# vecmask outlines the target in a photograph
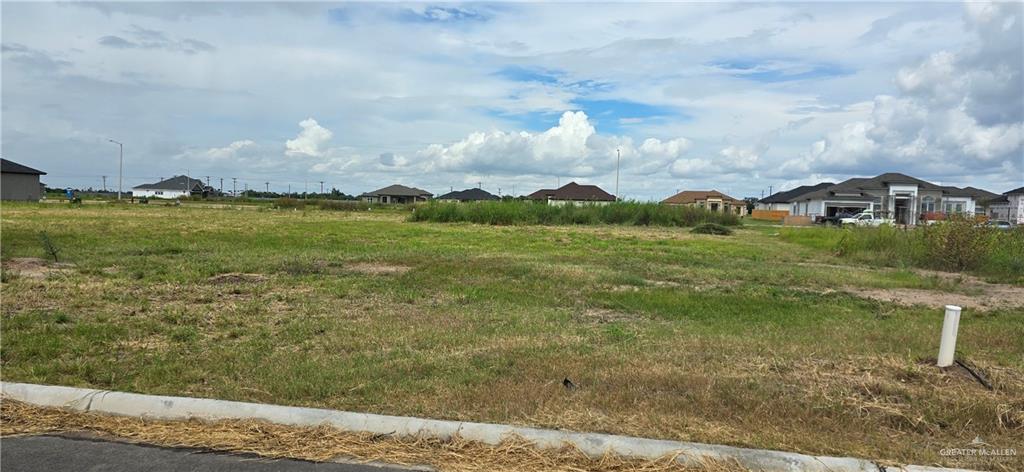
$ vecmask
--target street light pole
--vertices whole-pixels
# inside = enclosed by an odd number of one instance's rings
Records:
[[[619,173],[621,154],[620,149],[617,148],[617,154],[616,173],[615,196],[616,201],[620,200],[619,193]]]
[[[116,141],[110,138],[109,141],[118,145],[119,145],[119,163],[118,196],[118,200],[122,200],[121,199],[123,180],[123,143]]]

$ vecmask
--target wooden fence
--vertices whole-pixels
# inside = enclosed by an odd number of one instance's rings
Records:
[[[778,221],[782,221],[785,217],[789,215],[789,210],[760,210],[754,209],[750,216],[752,219],[765,220]]]

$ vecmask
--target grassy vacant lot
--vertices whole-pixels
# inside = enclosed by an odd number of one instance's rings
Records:
[[[824,248],[784,241],[775,227],[750,225],[731,236],[694,235],[686,228],[587,226],[496,226],[405,222],[406,213],[95,205],[80,207],[3,204],[2,367],[4,380],[82,386],[481,421],[505,422],[922,463],[1017,470],[1024,467],[1024,309],[1012,303],[1024,297],[1020,286],[999,286],[1001,296],[965,310],[958,347],[995,385],[991,392],[960,371],[943,372],[933,367],[944,295],[971,301],[993,287],[968,278],[852,264]],[[977,435],[996,448],[1017,447],[1017,458],[942,457],[941,449],[966,447]],[[39,233],[45,231],[68,265],[39,266],[20,258],[46,258]],[[911,293],[926,305],[905,306],[885,300]],[[567,376],[580,387],[569,391],[561,385]]]

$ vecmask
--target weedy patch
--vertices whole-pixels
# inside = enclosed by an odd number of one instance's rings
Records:
[[[729,461],[706,461],[696,466],[684,466],[676,461],[677,455],[651,460],[629,459],[609,454],[594,460],[573,447],[542,451],[523,439],[510,438],[495,446],[456,438],[449,441],[420,438],[405,438],[383,435],[350,433],[326,426],[311,428],[292,427],[257,421],[164,421],[111,416],[40,407],[5,398],[0,405],[0,434],[5,436],[54,433],[87,432],[101,437],[169,447],[183,447],[253,454],[270,458],[293,458],[320,462],[345,461],[385,463],[410,466],[431,465],[442,471],[464,472],[540,470],[556,472],[599,471],[618,472],[666,472],[670,471],[741,472],[749,470]]]

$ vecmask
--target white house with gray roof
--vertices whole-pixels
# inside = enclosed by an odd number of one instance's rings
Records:
[[[853,178],[787,199],[790,206],[790,214],[817,217],[829,217],[841,213],[871,211],[884,217],[893,219],[896,223],[912,225],[924,220],[944,219],[948,214],[974,215],[979,208],[979,201],[987,200],[984,195],[994,195],[989,192],[971,187],[963,188],[939,185],[899,173],[886,173],[872,178]]]
[[[1007,221],[1013,224],[1024,224],[1024,186],[1016,189],[1006,192],[991,199],[987,202],[988,214],[992,220]]]
[[[204,195],[213,189],[207,187],[201,180],[182,175],[173,177],[153,184],[143,184],[132,188],[132,196],[138,198],[150,198],[173,199],[195,195]]]

